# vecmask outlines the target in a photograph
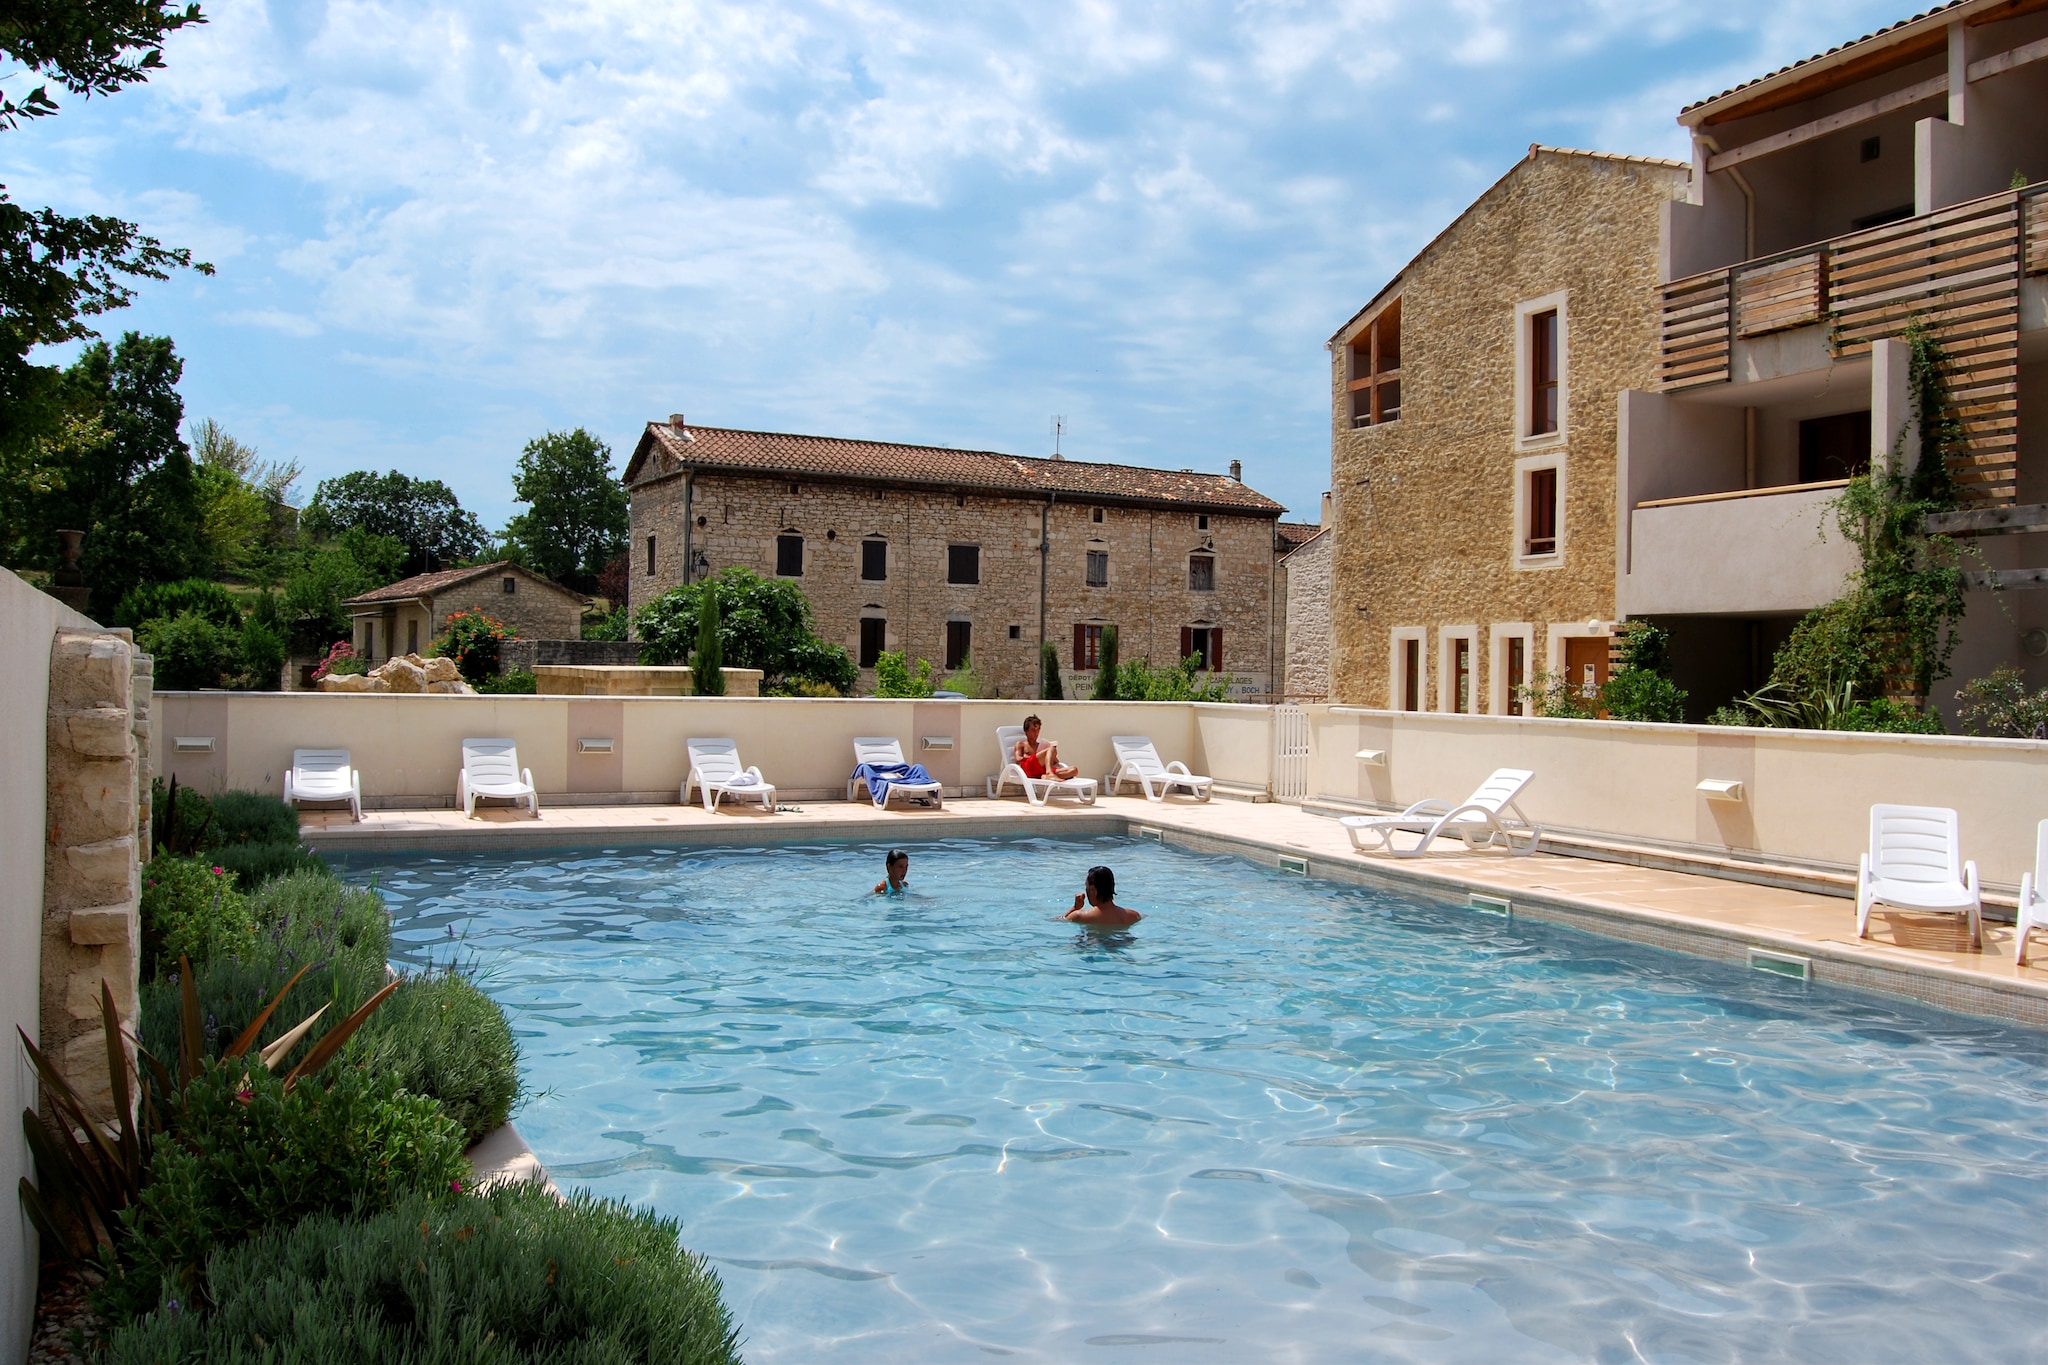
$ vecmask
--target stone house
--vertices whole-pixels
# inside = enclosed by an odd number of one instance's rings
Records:
[[[1617,395],[1654,379],[1659,212],[1686,192],[1689,168],[1676,161],[1534,147],[1332,336],[1332,509],[1329,515],[1331,700],[1398,709],[1519,714],[1518,689],[1545,672],[1581,682],[1604,682],[1616,605],[1615,514]]]
[[[1280,695],[1286,701],[1319,702],[1330,696],[1330,579],[1332,539],[1321,526],[1302,523],[1281,523],[1281,534],[1289,544],[1280,561],[1284,607],[1283,649],[1284,669]]]
[[[449,617],[460,611],[481,612],[524,639],[578,640],[586,597],[509,561],[419,574],[346,600],[353,619],[353,648],[373,665],[396,655],[421,652],[444,628]]]
[[[1006,696],[1037,697],[1041,641],[1058,646],[1067,694],[1093,689],[1103,626],[1116,625],[1121,657],[1164,665],[1193,653],[1233,678],[1241,695],[1264,695],[1278,674],[1280,622],[1275,524],[1284,508],[1230,476],[855,440],[689,426],[677,415],[647,426],[624,472],[631,503],[631,608],[732,565],[799,582],[812,608],[817,633],[854,653],[867,691],[878,654],[895,650],[951,671],[970,661],[983,684]]]

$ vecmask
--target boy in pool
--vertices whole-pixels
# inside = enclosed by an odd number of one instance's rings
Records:
[[[1096,866],[1088,870],[1083,892],[1075,897],[1073,907],[1061,918],[1086,925],[1109,927],[1126,927],[1139,921],[1142,917],[1139,913],[1116,904],[1114,900],[1114,874],[1107,866]]]
[[[892,849],[887,855],[885,861],[885,880],[874,887],[874,894],[901,894],[905,891],[909,861],[908,853],[900,849]]]

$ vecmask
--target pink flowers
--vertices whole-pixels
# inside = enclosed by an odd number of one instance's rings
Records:
[[[218,865],[211,866],[211,873],[216,876],[224,875],[224,869]]]
[[[458,1179],[451,1179],[450,1184],[451,1192],[458,1194],[462,1192],[462,1182]]]

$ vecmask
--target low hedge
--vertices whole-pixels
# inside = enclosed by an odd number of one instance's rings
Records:
[[[503,1124],[520,1098],[517,1045],[502,1009],[466,977],[451,969],[408,977],[349,1044],[345,1057],[381,1074],[394,1076],[410,1091],[435,1097],[472,1143]]]
[[[117,1323],[177,1300],[183,1310],[196,1310],[208,1301],[208,1259],[215,1251],[318,1213],[363,1213],[383,1210],[406,1195],[452,1195],[469,1176],[461,1131],[433,1100],[406,1092],[395,1077],[339,1064],[286,1090],[283,1080],[255,1064],[212,1065],[181,1089],[171,1132],[157,1139],[118,1262],[95,1298],[103,1316]]]
[[[296,808],[275,796],[247,790],[225,790],[209,799],[214,821],[208,846],[219,848],[250,844],[295,844],[299,837],[299,818]]]
[[[204,855],[193,859],[160,855],[143,866],[139,915],[142,933],[142,969],[146,980],[174,971],[182,953],[197,964],[246,952],[254,945],[256,922],[234,874]]]
[[[452,1199],[409,1197],[366,1219],[319,1216],[218,1253],[210,1265],[214,1305],[211,1313],[157,1312],[114,1334],[101,1358],[108,1365],[154,1365],[171,1361],[301,1362],[320,1361],[571,1363],[662,1362],[666,1365],[738,1365],[738,1339],[714,1273],[679,1244],[677,1223],[580,1193],[561,1203],[540,1186],[518,1184]]]
[[[296,843],[263,842],[230,845],[214,850],[210,855],[216,864],[236,874],[240,887],[251,891],[274,879],[300,871],[327,872],[326,863],[317,853]]]

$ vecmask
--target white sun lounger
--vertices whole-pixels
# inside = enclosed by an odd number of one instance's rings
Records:
[[[776,808],[774,785],[766,783],[758,767],[742,767],[738,759],[736,741],[726,738],[693,739],[686,741],[691,767],[681,789],[682,803],[689,804],[692,787],[699,789],[706,812],[714,812],[721,797],[758,799],[771,814]]]
[[[525,801],[535,819],[539,817],[537,793],[530,770],[519,767],[515,741],[504,738],[464,739],[462,746],[463,763],[458,782],[458,798],[466,816],[473,816],[477,800],[486,798]]]
[[[1953,809],[1880,804],[1870,807],[1871,849],[1860,858],[1857,885],[1858,938],[1866,938],[1871,910],[1878,903],[1911,910],[1966,915],[1973,945],[1981,947],[1981,895],[1976,862],[1961,860],[1958,815]]]
[[[1152,740],[1146,736],[1112,736],[1112,743],[1118,762],[1118,768],[1107,776],[1106,783],[1111,795],[1117,795],[1123,780],[1136,780],[1148,801],[1161,802],[1176,788],[1199,800],[1209,800],[1213,778],[1192,774],[1184,762],[1162,763]]]
[[[992,798],[1002,798],[1007,784],[1013,781],[1020,785],[1028,803],[1042,807],[1054,796],[1069,796],[1082,804],[1094,804],[1097,792],[1096,779],[1079,776],[1068,779],[1028,777],[1020,765],[1012,759],[1016,744],[1025,738],[1022,725],[997,726],[997,742],[1003,766],[999,775],[986,778],[987,795]]]
[[[1529,770],[1500,769],[1495,771],[1466,801],[1456,806],[1435,799],[1418,802],[1394,817],[1352,816],[1340,818],[1358,852],[1388,852],[1398,857],[1420,857],[1439,836],[1459,837],[1470,851],[1497,843],[1515,857],[1535,853],[1542,831],[1521,812],[1515,799],[1534,776]],[[1400,832],[1419,834],[1422,838],[1414,849],[1394,849],[1391,836]],[[1526,836],[1527,846],[1517,849],[1512,836]],[[1503,818],[1503,811],[1512,812],[1511,818]]]
[[[350,753],[347,749],[294,749],[292,766],[284,772],[283,799],[292,804],[307,802],[348,802],[354,822],[362,820],[360,776],[352,767]]]
[[[2031,928],[2048,928],[2048,819],[2044,819],[2037,827],[2037,844],[2034,869],[2022,877],[2015,932],[2016,965],[2025,966],[2028,959],[2028,935]]]
[[[899,742],[894,737],[858,737],[853,740],[857,767],[862,765],[906,764]],[[938,781],[921,782],[886,782],[881,798],[873,803],[879,808],[898,795],[907,800],[927,799],[935,806],[943,806],[942,786]],[[859,800],[866,791],[866,779],[850,776],[846,795],[849,801]]]

